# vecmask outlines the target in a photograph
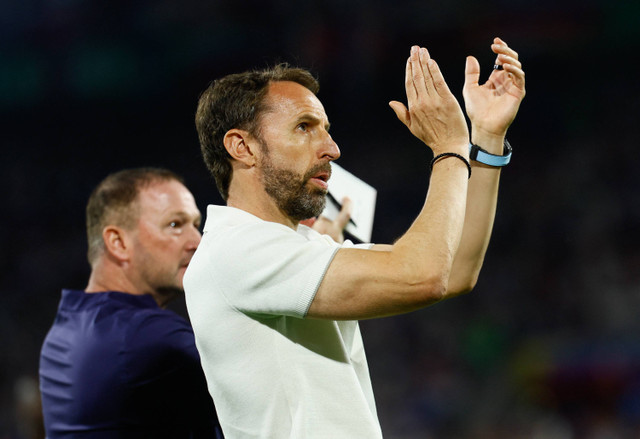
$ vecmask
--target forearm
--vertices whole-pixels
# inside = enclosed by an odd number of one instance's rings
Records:
[[[449,279],[454,259],[459,247],[463,230],[468,184],[468,171],[462,160],[454,157],[448,157],[437,162],[432,171],[428,193],[423,209],[407,232],[394,245],[392,251],[392,260],[404,267],[403,272],[411,284],[430,283],[436,285],[441,282],[445,290]]]
[[[501,169],[473,161],[472,166],[473,170],[468,189],[464,225],[461,241],[455,257],[449,281],[447,295],[454,295],[468,292],[475,286],[480,272],[489,243],[494,222]],[[485,135],[479,132],[481,130],[473,130],[472,142],[481,146],[486,150],[495,154],[502,154],[504,136]]]

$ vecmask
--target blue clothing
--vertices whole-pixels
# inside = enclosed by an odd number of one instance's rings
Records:
[[[45,427],[48,438],[106,438],[222,438],[214,406],[207,389],[191,327],[184,319],[171,311],[160,309],[151,295],[133,295],[119,292],[87,293],[83,291],[63,290],[62,297],[54,323],[44,341],[40,359],[40,384]]]

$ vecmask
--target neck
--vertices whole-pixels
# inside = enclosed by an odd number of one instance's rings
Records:
[[[241,182],[236,182],[236,184],[231,184],[227,201],[228,206],[240,209],[252,214],[266,221],[282,224],[296,231],[299,222],[291,218],[277,206],[275,202],[266,192],[261,184],[241,184]]]
[[[141,287],[127,275],[125,264],[119,264],[113,261],[109,261],[103,256],[92,265],[92,269],[85,292],[90,293],[114,291],[135,295],[151,294],[160,307],[164,306],[167,303],[160,303],[159,299],[156,294]]]

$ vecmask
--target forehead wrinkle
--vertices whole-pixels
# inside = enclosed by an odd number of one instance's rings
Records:
[[[265,101],[265,109],[264,113],[275,113],[279,110],[286,114],[296,115],[300,117],[305,113],[311,114],[320,120],[324,120],[328,123],[326,114],[322,104],[315,94],[302,85],[289,81],[271,82]]]

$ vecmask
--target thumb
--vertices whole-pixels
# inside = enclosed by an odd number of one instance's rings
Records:
[[[342,200],[342,207],[338,215],[335,220],[336,225],[342,230],[345,228],[351,217],[352,207],[353,209],[353,203],[351,199],[345,196]]]
[[[396,101],[390,101],[389,105],[395,113],[398,119],[404,124],[408,127],[410,126],[410,115],[408,110],[404,104],[400,102]]]
[[[473,86],[477,86],[479,82],[480,70],[480,66],[478,61],[474,56],[469,56],[466,58],[465,73],[465,78],[464,89]]]

